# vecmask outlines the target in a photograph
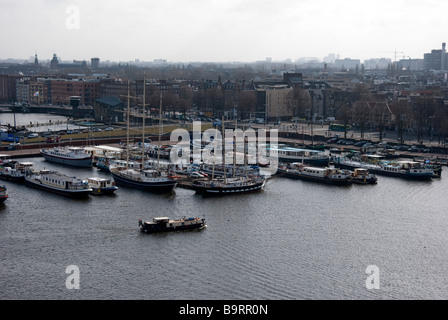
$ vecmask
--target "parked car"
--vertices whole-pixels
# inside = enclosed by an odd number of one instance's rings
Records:
[[[38,133],[32,133],[28,135],[27,138],[31,139],[38,138],[39,137]]]
[[[107,131],[112,131],[115,129],[112,127],[108,127],[104,130]]]

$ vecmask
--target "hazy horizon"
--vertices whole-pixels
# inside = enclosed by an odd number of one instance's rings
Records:
[[[415,0],[379,0],[374,2],[362,0],[330,1],[295,0],[278,2],[263,0],[172,0],[162,1],[72,0],[0,0],[0,19],[9,30],[0,33],[0,40],[4,45],[0,49],[0,59],[28,59],[36,52],[41,60],[51,59],[54,53],[63,61],[86,60],[97,57],[104,61],[133,61],[138,59],[147,63],[157,59],[186,63],[203,62],[218,63],[263,61],[270,56],[274,62],[290,59],[293,63],[301,57],[312,57],[321,60],[332,52],[342,58],[365,60],[373,58],[422,59],[424,54],[434,49],[440,49],[443,42],[448,42],[448,21],[445,16],[448,8],[448,2],[441,0],[428,0],[424,2]]]

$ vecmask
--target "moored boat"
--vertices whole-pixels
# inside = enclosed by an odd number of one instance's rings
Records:
[[[280,167],[279,166],[277,174],[287,178],[303,180],[307,181],[324,183],[334,185],[351,185],[353,181],[350,171],[333,168],[308,167],[301,164],[291,164],[293,165]]]
[[[0,179],[13,182],[19,183],[23,183],[25,180],[25,176],[29,171],[30,173],[34,164],[31,162],[25,162],[11,161],[0,168]]]
[[[374,174],[368,173],[370,172],[366,169],[360,168],[355,168],[352,174],[353,182],[353,183],[360,184],[376,184],[378,179],[377,178]]]
[[[383,157],[376,155],[366,155],[361,158],[353,157],[351,159],[345,158],[337,158],[334,163],[335,167],[344,169],[353,170],[357,168],[361,168],[369,170],[370,173],[380,175],[403,178],[413,180],[430,180],[435,176],[434,169],[429,166],[413,161],[402,161],[392,162],[384,161]]]
[[[92,177],[93,178],[88,178],[87,181],[89,186],[92,190],[92,194],[98,195],[107,194],[113,194],[118,188],[115,184],[115,182],[111,180],[113,179],[106,178]]]
[[[177,184],[177,179],[167,175],[160,171],[154,170],[148,170],[128,169],[121,167],[116,167],[111,169],[111,173],[115,182],[118,186],[122,186],[157,193],[166,193],[172,191]]]
[[[191,188],[200,194],[219,195],[223,195],[238,194],[254,192],[259,191],[263,189],[266,183],[266,178],[263,176],[253,176],[251,177],[241,177],[223,178],[201,179],[194,180],[191,186]]]
[[[7,191],[7,187],[5,186],[0,186],[0,203],[1,203],[5,202],[8,198],[9,197]]]
[[[25,184],[28,186],[58,194],[70,197],[87,197],[90,192],[91,194],[92,190],[88,185],[87,182],[82,180],[75,177],[70,177],[61,173],[55,171],[45,170],[40,170],[40,171],[27,174],[25,178]]]
[[[139,220],[139,226],[141,231],[147,233],[153,233],[173,231],[190,230],[197,229],[201,229],[206,227],[206,222],[204,218],[191,218],[171,219],[167,217],[159,217],[157,218],[153,218],[153,221],[147,221]]]
[[[78,167],[93,167],[93,156],[87,152],[84,151],[83,148],[75,147],[55,147],[51,149],[41,149],[40,154],[48,161],[68,165]]]

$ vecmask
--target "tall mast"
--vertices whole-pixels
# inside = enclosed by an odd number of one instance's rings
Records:
[[[142,123],[142,131],[143,129],[142,136],[142,169],[144,168],[145,152],[145,94],[146,83],[146,79],[144,76],[143,87],[143,107],[142,112],[143,110]]]
[[[225,146],[226,142],[225,141],[225,130],[224,121],[224,117],[223,115],[221,124],[222,128],[222,165],[224,176],[226,176],[226,161]]]
[[[160,100],[159,117],[159,135],[158,139],[159,143],[158,151],[157,168],[157,174],[159,174],[160,166],[159,168],[160,154],[160,150],[162,145],[161,142],[161,135],[162,111],[162,91],[160,91]]]
[[[233,141],[233,177],[235,177],[236,173],[236,150],[237,152],[236,144],[237,140],[236,142],[237,119],[235,117],[235,127]]]
[[[127,146],[126,144],[127,154],[126,169],[128,169],[129,165],[129,134],[130,114],[130,85],[128,80],[128,84],[127,107]]]

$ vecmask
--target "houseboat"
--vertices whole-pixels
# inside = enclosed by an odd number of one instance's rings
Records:
[[[106,178],[93,177],[87,179],[88,185],[92,190],[92,194],[96,195],[109,194],[113,194],[118,188],[115,184],[115,183],[112,179]]]
[[[247,177],[239,176],[241,177],[223,178],[201,179],[194,180],[192,183],[191,188],[200,194],[217,195],[225,195],[236,194],[249,193],[259,191],[263,189],[266,183],[266,178],[263,176],[255,176]]]
[[[40,170],[40,171],[31,173],[26,175],[25,180],[25,184],[28,186],[58,194],[70,197],[79,198],[83,197],[87,197],[93,190],[89,187],[87,182],[82,180],[75,177],[70,177],[61,173],[55,171],[45,170]]]
[[[310,167],[295,163],[288,166],[283,166],[278,168],[277,175],[282,176],[287,178],[296,179],[314,182],[317,182],[335,185],[351,185],[353,181],[350,171],[346,170],[341,170],[333,168]]]
[[[48,161],[68,165],[78,167],[93,167],[93,156],[87,152],[85,152],[83,148],[75,147],[55,147],[51,149],[41,149],[40,154]]]
[[[385,161],[383,156],[376,155],[364,155],[360,157],[344,158],[336,158],[334,164],[335,167],[344,169],[353,170],[357,168],[361,168],[369,170],[370,173],[380,175],[403,178],[413,180],[431,180],[435,174],[433,168],[429,166],[413,161],[399,161],[395,162]]]
[[[157,218],[153,218],[153,221],[147,221],[139,220],[139,226],[141,231],[147,233],[155,233],[173,231],[190,230],[197,229],[201,229],[206,227],[206,222],[204,218],[191,218],[171,219],[167,217],[159,217]]]

